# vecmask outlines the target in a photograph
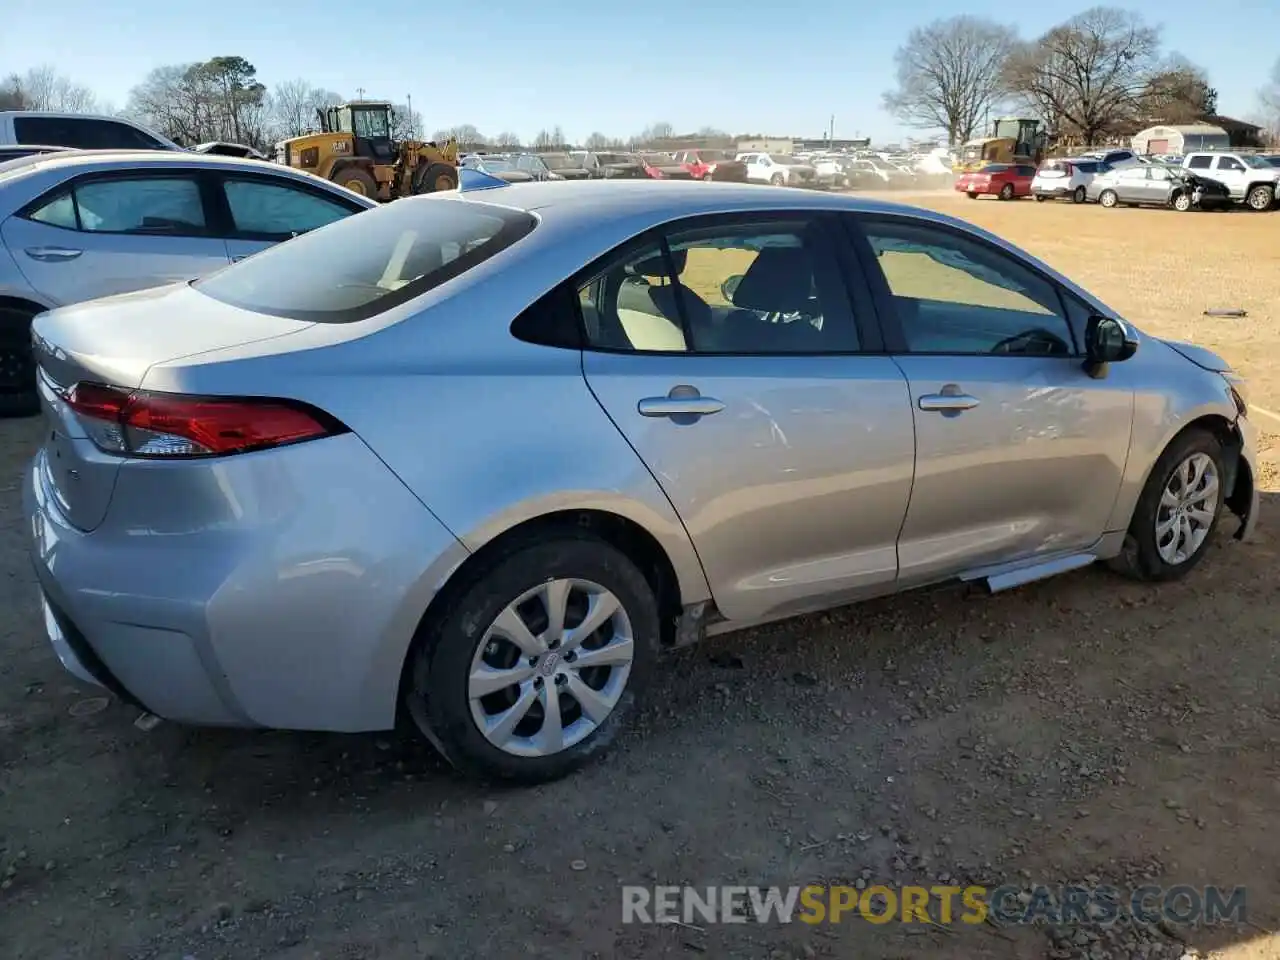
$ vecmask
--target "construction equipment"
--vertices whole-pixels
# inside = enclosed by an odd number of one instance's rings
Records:
[[[276,145],[276,158],[278,162],[318,175],[372,199],[387,201],[410,195],[455,189],[458,185],[458,146],[452,139],[441,145],[430,141],[408,140],[397,142],[392,137],[392,106],[389,102],[360,100],[317,110],[321,132],[292,138]]]
[[[1022,164],[1038,164],[1043,157],[1047,138],[1039,120],[1028,118],[999,118],[993,122],[990,132],[987,136],[969,141],[963,146],[959,160],[959,173],[976,172],[989,163]]]

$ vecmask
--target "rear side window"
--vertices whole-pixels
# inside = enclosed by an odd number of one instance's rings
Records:
[[[53,226],[93,233],[202,235],[206,228],[204,209],[199,187],[194,177],[163,175],[109,180],[95,180],[79,183],[43,202],[26,214],[29,219]]]
[[[73,117],[14,117],[15,135],[20,142],[63,146],[81,149],[164,149],[163,144],[130,125],[109,120]]]
[[[1205,155],[1191,157],[1186,166],[1192,169],[1209,169],[1212,161],[1212,157]]]
[[[532,232],[537,221],[530,213],[461,199],[434,197],[402,200],[339,221],[266,250],[193,284],[194,288],[212,298],[246,310],[308,322],[345,323],[370,318],[462,274]]]
[[[1091,161],[1084,161],[1076,164],[1076,166],[1080,173],[1092,174],[1098,171],[1098,163]]]

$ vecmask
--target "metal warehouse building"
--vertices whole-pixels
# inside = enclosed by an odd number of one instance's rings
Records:
[[[1232,147],[1230,135],[1221,127],[1208,124],[1188,124],[1182,125],[1153,126],[1141,131],[1132,138],[1132,149],[1139,154],[1183,154],[1190,151],[1217,150],[1226,150]]]

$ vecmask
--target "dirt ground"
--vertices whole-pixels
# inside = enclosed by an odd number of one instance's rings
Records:
[[[65,675],[45,643],[24,545],[17,475],[41,428],[31,421],[0,424],[0,955],[17,958],[254,958],[346,960],[449,958],[1035,958],[1176,958],[1194,950],[1236,960],[1280,957],[1280,833],[1272,834],[1280,807],[1280,593],[1280,486],[1274,446],[1265,453],[1263,514],[1254,543],[1234,543],[1226,520],[1206,561],[1180,585],[1143,587],[1091,569],[986,599],[948,590],[873,603],[710,642],[664,663],[641,723],[599,764],[564,782],[525,791],[486,790],[456,778],[425,749],[393,737],[135,728],[135,713]],[[1252,378],[1255,403],[1280,411],[1280,214],[1190,214],[937,197],[922,199],[1001,233],[1073,276],[1151,333],[1194,339],[1223,353]],[[622,925],[621,884],[1139,883],[1247,886],[1248,923],[1211,928],[1077,930],[884,924]],[[1245,308],[1246,319],[1208,319],[1205,308]]]

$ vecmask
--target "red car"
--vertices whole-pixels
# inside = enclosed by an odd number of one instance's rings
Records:
[[[675,159],[685,167],[694,179],[712,181],[746,182],[747,176],[746,164],[736,160],[728,151],[712,149],[691,149],[678,152]]]
[[[989,163],[976,172],[960,174],[955,183],[954,189],[959,192],[966,193],[972,200],[982,195],[993,195],[1004,201],[1031,195],[1031,187],[1036,171],[1035,166]]]

